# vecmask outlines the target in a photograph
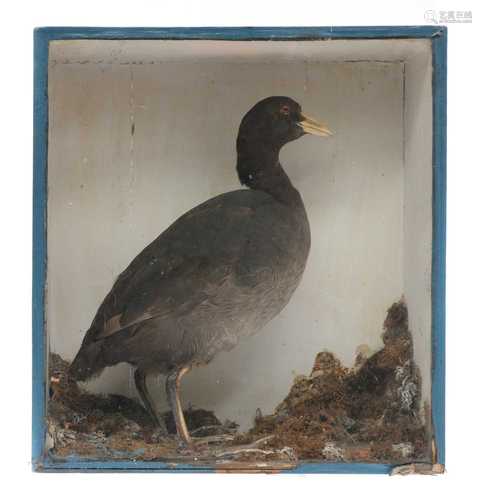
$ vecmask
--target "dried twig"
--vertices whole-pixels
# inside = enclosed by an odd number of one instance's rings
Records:
[[[220,443],[227,441],[233,441],[236,437],[232,434],[223,434],[221,435],[217,435],[201,437],[197,438],[198,437],[194,437],[195,443],[198,444]]]
[[[251,448],[243,447],[216,453],[215,456],[218,457],[223,457],[236,455],[246,453],[252,453],[261,454],[266,456],[273,455],[286,455],[292,462],[297,460],[296,456],[294,452],[291,448],[287,447],[280,449],[270,450],[266,450],[259,448]]]
[[[193,430],[189,432],[193,438],[201,434],[200,438],[201,437],[212,437],[210,436],[202,436],[203,433],[207,431],[209,432],[215,430],[219,430],[221,429],[226,433],[221,435],[225,435],[234,434],[235,432],[235,428],[231,431],[224,426],[222,425],[204,425]],[[215,435],[211,436],[215,438]]]

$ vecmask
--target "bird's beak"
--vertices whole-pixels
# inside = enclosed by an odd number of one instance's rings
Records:
[[[301,116],[302,120],[297,123],[302,128],[304,132],[309,134],[316,135],[324,137],[333,135],[333,133],[328,129],[326,125],[311,118],[307,116],[302,114]]]

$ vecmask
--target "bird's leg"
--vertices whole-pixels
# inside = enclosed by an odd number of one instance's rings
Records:
[[[191,440],[185,420],[179,395],[179,391],[180,381],[183,375],[190,371],[190,366],[186,366],[179,369],[177,369],[168,374],[166,381],[166,390],[171,408],[175,421],[178,436],[187,444],[191,443]]]
[[[166,425],[162,416],[157,413],[151,398],[148,392],[146,384],[146,376],[145,372],[137,368],[134,374],[134,378],[136,387],[145,408],[153,420],[159,427],[162,434],[167,436],[167,430]]]

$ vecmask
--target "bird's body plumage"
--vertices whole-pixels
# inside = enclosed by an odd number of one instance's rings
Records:
[[[284,203],[261,191],[243,189],[219,195],[194,208],[182,216],[140,253],[119,277],[101,305],[85,337],[78,359],[82,358],[82,350],[91,357],[85,378],[107,366],[127,362],[144,370],[165,373],[186,363],[201,364],[209,362],[217,352],[231,349],[243,338],[257,332],[285,306],[301,279],[310,245],[309,223],[299,195],[295,204]]]

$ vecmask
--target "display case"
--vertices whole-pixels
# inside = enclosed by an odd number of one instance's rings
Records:
[[[301,472],[432,473],[444,471],[444,353],[446,125],[446,28],[439,26],[262,28],[41,28],[35,31],[33,358],[33,466],[35,470],[107,470],[212,471],[221,470]],[[164,419],[168,434],[160,432],[136,388],[135,363],[113,363],[87,382],[78,382],[68,372],[101,303],[132,260],[184,213],[218,195],[242,189],[237,171],[237,133],[243,117],[256,103],[269,96],[286,96],[301,106],[303,115],[319,119],[332,133],[325,138],[308,133],[280,149],[279,162],[302,198],[311,232],[311,246],[302,277],[291,299],[257,334],[219,350],[210,362],[195,364],[182,380],[181,397],[191,442],[181,439],[164,393],[164,375],[153,372],[146,381],[155,413]],[[115,349],[115,337],[133,324],[123,325],[100,336],[113,343],[101,349]],[[198,292],[189,287],[181,292],[183,304]],[[172,328],[182,334],[183,311]],[[202,317],[207,331],[217,320]],[[233,324],[246,322],[246,316],[232,316]],[[187,282],[183,273],[169,287]],[[217,271],[216,253],[207,257]],[[229,246],[234,234],[219,243]],[[226,219],[236,228],[237,218]]]

